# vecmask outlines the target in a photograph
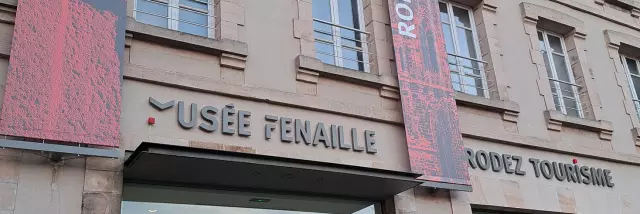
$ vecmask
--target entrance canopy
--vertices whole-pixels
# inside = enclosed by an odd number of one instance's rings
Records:
[[[125,182],[155,184],[163,184],[194,187],[232,189],[247,189],[263,191],[296,194],[309,194],[334,197],[345,197],[372,200],[383,200],[423,183],[416,179],[420,174],[394,171],[313,161],[224,151],[210,150],[196,148],[150,143],[144,142],[129,156],[125,162],[124,176]]]

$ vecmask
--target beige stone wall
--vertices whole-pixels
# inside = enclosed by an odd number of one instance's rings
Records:
[[[472,148],[476,151],[481,149],[488,152],[496,152],[500,154],[518,155],[523,157],[522,170],[526,171],[527,175],[521,176],[513,174],[507,174],[503,171],[499,172],[494,172],[490,170],[470,169],[474,191],[470,193],[462,192],[454,192],[451,199],[454,206],[455,214],[468,212],[472,206],[491,206],[497,208],[509,207],[530,210],[536,210],[566,213],[583,213],[587,214],[606,213],[638,213],[638,202],[640,198],[637,191],[640,186],[636,181],[635,177],[640,176],[640,170],[633,166],[590,158],[552,153],[519,147],[509,146],[478,140],[469,139],[465,141],[467,147]],[[536,177],[531,163],[529,163],[528,158],[560,162],[570,164],[574,158],[578,160],[578,164],[597,168],[608,169],[612,171],[613,183],[616,185],[612,188],[559,181],[555,179],[548,180],[543,177]]]
[[[409,170],[397,81],[395,75],[386,0],[364,0],[365,30],[372,34],[368,38],[372,67],[368,74],[323,64],[314,58],[311,8],[312,0],[218,0],[216,12],[216,39],[203,38],[143,25],[130,18],[126,46],[121,127],[122,150],[133,150],[142,141],[237,151],[405,171]],[[611,189],[550,181],[527,174],[525,178],[471,169],[474,193],[466,193],[418,188],[400,194],[392,200],[391,213],[471,213],[472,206],[512,207],[568,213],[640,213],[640,194],[635,180],[640,172],[639,122],[630,100],[627,80],[616,58],[617,52],[640,36],[640,21],[637,9],[626,10],[616,5],[623,1],[593,0],[456,0],[473,8],[486,67],[491,99],[456,94],[465,145],[474,148],[568,162],[575,157],[583,164],[611,169],[617,186]],[[0,149],[0,214],[63,213],[118,213],[122,182],[122,160],[94,159],[79,159],[56,166],[31,153]],[[587,119],[568,118],[554,113],[550,104],[550,93],[536,43],[535,28],[550,21],[568,26],[565,34],[570,51],[573,71],[583,77],[579,83],[586,85],[581,97],[589,110]],[[264,114],[270,114],[343,126],[376,131],[378,153],[374,155],[293,144],[282,144],[277,136],[268,142],[263,138]],[[234,103],[237,109],[252,111],[252,137],[225,136],[220,133],[206,133],[197,129],[183,130],[177,125],[176,108],[160,112],[147,104],[150,96],[162,101],[177,100],[222,108],[225,104]],[[0,96],[3,90],[8,61],[16,1],[0,0]],[[157,124],[151,127],[145,122],[150,115],[156,118]]]
[[[237,99],[206,93],[202,93],[134,81],[125,81],[124,86],[127,93],[123,93],[123,102],[125,106],[122,113],[121,126],[123,143],[122,148],[128,150],[134,150],[142,141],[187,146],[194,146],[198,145],[206,147],[222,148],[233,150],[241,146],[245,152],[267,155],[329,162],[402,171],[409,170],[408,166],[407,151],[402,127],[398,125],[379,123],[374,123],[361,119],[344,117],[338,115],[285,107],[262,102]],[[274,131],[270,140],[265,139],[264,124],[278,124],[265,121],[265,115],[270,115],[310,121],[314,133],[317,122],[323,122],[327,130],[331,124],[344,126],[345,134],[345,141],[349,142],[351,138],[348,131],[352,128],[358,128],[359,145],[363,146],[364,129],[376,131],[376,147],[378,151],[375,155],[331,148],[327,148],[322,144],[315,146],[293,143],[280,143],[279,128]],[[161,102],[173,100],[185,102],[187,121],[189,121],[191,103],[196,103],[199,111],[203,106],[213,106],[221,110],[228,104],[233,104],[236,111],[249,111],[251,124],[248,129],[251,133],[251,137],[241,137],[236,134],[231,136],[223,135],[219,126],[217,131],[210,133],[204,132],[196,127],[188,130],[181,128],[177,120],[177,106],[160,112],[149,104],[149,96]],[[153,117],[157,120],[154,126],[147,125],[147,117]],[[200,116],[198,111],[198,124],[205,122]],[[219,110],[218,116],[222,114]]]

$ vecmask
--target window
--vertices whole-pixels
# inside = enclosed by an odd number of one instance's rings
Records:
[[[544,59],[555,106],[557,110],[567,115],[577,117],[583,118],[584,115],[579,98],[578,90],[581,86],[577,85],[572,71],[570,69],[566,50],[562,36],[556,35],[549,32],[542,31],[538,31],[539,43],[542,55]]]
[[[213,26],[214,21],[212,13],[214,5],[208,2],[212,0],[136,0],[135,3],[134,15],[137,21],[144,23],[192,34],[208,37],[213,37],[214,33]]]
[[[191,214],[313,214],[332,213],[355,214],[382,214],[381,204],[377,202],[337,199],[322,197],[263,193],[257,192],[242,192],[238,191],[164,186],[137,184],[128,184],[124,184],[121,208],[121,214],[182,214],[186,213]]]
[[[362,0],[314,0],[312,4],[313,8],[314,32],[316,55],[318,59],[325,63],[360,71],[369,72],[369,66],[366,39],[367,33],[363,31]]]
[[[474,214],[525,214],[525,213],[515,212],[504,211],[486,210],[473,209],[472,212]],[[527,213],[534,214],[538,213],[540,212],[525,212]]]
[[[622,63],[628,76],[630,89],[634,105],[637,113],[640,113],[640,100],[637,98],[640,94],[640,62],[636,59],[624,56],[621,56]]]
[[[481,56],[472,11],[465,7],[459,6],[449,2],[439,2],[440,12],[440,18],[442,25],[446,49],[448,56],[447,60],[449,64],[453,88],[457,91],[472,95],[479,96],[488,97],[488,92],[485,75],[483,70],[484,62],[480,58]]]

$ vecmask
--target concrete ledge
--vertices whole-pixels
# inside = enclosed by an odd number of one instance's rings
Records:
[[[162,44],[177,48],[217,55],[227,54],[236,56],[237,57],[246,57],[248,54],[248,46],[246,43],[232,40],[218,40],[185,33],[151,25],[141,23],[130,17],[127,17],[127,22],[126,31],[131,34],[134,39],[148,41]]]
[[[640,31],[640,24],[632,21],[634,17],[630,16],[628,20],[624,20],[624,17],[621,17],[605,13],[602,9],[598,9],[584,4],[580,2],[573,0],[550,0],[552,1],[576,10],[607,20],[620,25],[634,29]],[[598,2],[603,0],[595,0]]]
[[[551,8],[548,8],[544,6],[524,2],[520,4],[520,5],[523,16],[524,19],[528,21],[535,21],[539,27],[549,30],[556,32],[554,33],[569,34],[572,30],[579,36],[583,37],[587,36],[583,21],[579,19]]]
[[[561,131],[563,127],[569,127],[581,129],[595,132],[599,133],[600,139],[607,140],[611,140],[613,131],[612,124],[610,121],[600,120],[599,121],[569,116],[555,110],[547,110],[543,112],[548,124],[547,127],[550,130],[557,131]]]
[[[453,2],[467,6],[472,8],[478,5],[483,0],[451,0],[449,1]]]
[[[640,38],[627,34],[615,31],[609,30],[604,31],[605,40],[607,41],[609,48],[614,48],[619,53],[615,55],[623,54],[631,57],[640,57]]]
[[[321,78],[322,77],[339,80],[347,82],[351,82],[357,84],[379,88],[385,86],[387,87],[398,88],[398,81],[396,77],[378,75],[354,70],[340,67],[323,63],[323,62],[316,58],[302,55],[301,55],[296,58],[296,64],[298,72],[302,69],[317,72]]]
[[[316,84],[318,83],[318,78],[319,74],[317,72],[309,71],[303,69],[299,69],[296,76],[296,80],[309,83]]]
[[[302,55],[296,57],[297,75],[297,80],[303,81],[307,79],[300,76],[307,76],[311,73],[318,76],[357,84],[379,88],[380,92],[380,96],[391,99],[400,100],[399,87],[397,77],[386,77],[374,74],[343,68],[337,66],[326,64],[316,58]],[[494,100],[462,93],[456,92],[455,98],[458,105],[472,107],[499,113],[503,113],[503,117],[506,121],[517,122],[517,117],[520,111],[518,103],[511,101]],[[317,78],[314,78],[313,83],[317,83]]]
[[[380,96],[386,98],[390,99],[399,100],[401,99],[399,90],[400,89],[386,86],[381,86],[383,87],[379,88]]]
[[[632,135],[634,141],[636,146],[640,146],[640,128],[636,127],[636,128],[631,129]]]
[[[634,9],[639,9],[640,7],[640,2],[639,2],[636,0],[604,0],[604,2],[612,4],[623,8],[631,10]]]
[[[496,100],[490,99],[483,97],[475,96],[467,94],[460,92],[456,92],[455,97],[457,105],[473,107],[490,111],[495,112],[506,112],[504,111],[519,113],[520,111],[519,106],[516,102],[507,100]]]
[[[507,100],[496,100],[490,99],[483,97],[475,96],[467,94],[460,92],[456,92],[455,98],[457,105],[462,106],[472,107],[477,109],[481,109],[493,112],[501,113],[503,120],[511,122],[517,123],[517,119],[520,111],[519,106],[516,102]]]
[[[222,53],[220,56],[220,63],[221,67],[225,67],[240,70],[245,70],[246,64],[246,56],[242,56],[233,54],[226,53]]]

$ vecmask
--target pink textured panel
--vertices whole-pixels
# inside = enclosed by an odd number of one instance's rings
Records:
[[[115,147],[119,146],[119,122],[121,103],[121,67],[119,54],[116,47],[118,16],[107,10],[100,10],[81,0],[20,0],[17,14],[11,53],[9,70],[0,120],[0,133],[7,135]],[[103,0],[121,4],[121,0]]]
[[[390,13],[393,32],[393,40],[403,111],[410,163],[412,171],[424,175],[420,178],[428,181],[461,185],[470,185],[468,169],[464,154],[464,148],[460,131],[457,110],[446,57],[445,44],[440,21],[438,0],[389,0]]]

